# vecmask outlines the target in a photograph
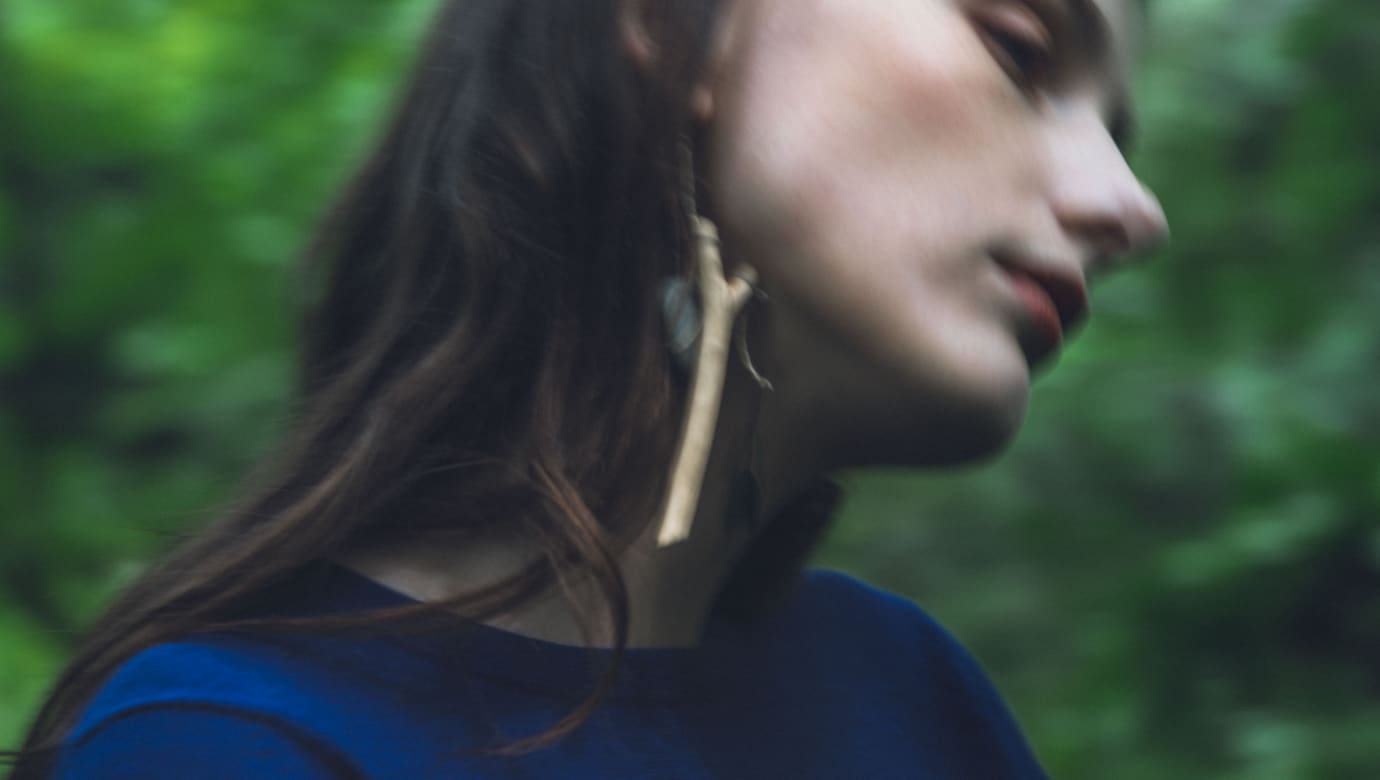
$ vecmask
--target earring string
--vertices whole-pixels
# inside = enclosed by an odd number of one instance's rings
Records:
[[[760,389],[766,391],[773,391],[774,387],[771,381],[759,372],[753,361],[749,348],[748,329],[748,324],[750,317],[749,306],[744,306],[736,330],[736,341],[740,360],[751,377]],[[754,286],[755,297],[759,300],[767,301],[767,296],[761,289]]]
[[[698,233],[698,221],[708,219],[701,216],[698,207],[698,180],[695,168],[692,143],[687,137],[682,137],[679,143],[681,195],[692,230]],[[741,313],[741,322],[735,328],[736,345],[740,360],[759,388],[769,391],[774,389],[772,383],[757,368],[750,353],[747,330],[748,312],[745,305]],[[735,272],[732,276],[736,278],[743,278],[751,285],[756,298],[763,301],[767,300],[766,293],[757,286],[755,272],[750,278],[742,276]]]
[[[728,360],[732,350],[736,319],[753,293],[757,277],[753,268],[743,265],[731,278],[724,273],[716,225],[698,213],[692,150],[688,141],[683,139],[681,145],[682,189],[695,247],[695,279],[700,302],[701,325],[689,390],[688,408],[683,422],[657,537],[658,546],[665,547],[688,538],[697,508],[720,411]]]

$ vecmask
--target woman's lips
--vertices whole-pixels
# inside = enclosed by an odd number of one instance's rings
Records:
[[[1031,365],[1037,363],[1061,345],[1066,332],[1080,324],[1087,316],[1088,303],[1086,289],[1080,273],[1058,271],[1054,263],[1039,264],[1027,258],[1016,256],[996,257],[998,263],[1009,279],[1028,316],[1035,343],[1028,346],[1034,354],[1030,356]]]
[[[1049,293],[1032,277],[1022,272],[1008,270],[1008,275],[1017,294],[1024,306],[1037,337],[1037,343],[1032,346],[1036,353],[1030,356],[1031,365],[1039,362],[1047,355],[1055,350],[1063,343],[1063,328],[1059,310]]]

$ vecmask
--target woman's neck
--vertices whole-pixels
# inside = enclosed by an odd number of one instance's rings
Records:
[[[699,644],[716,598],[734,565],[760,529],[760,518],[775,510],[808,475],[788,453],[799,448],[778,435],[782,399],[776,391],[767,395],[737,366],[727,379],[715,440],[689,539],[662,549],[656,545],[657,523],[653,520],[618,558],[629,596],[629,647],[681,647]],[[534,541],[511,539],[471,539],[438,545],[434,540],[417,540],[348,551],[336,559],[342,564],[397,591],[422,601],[437,601],[477,589],[518,572],[541,553]],[[571,645],[612,646],[613,635],[606,625],[603,594],[589,576],[565,582],[509,613],[488,621],[491,626],[542,640]],[[744,517],[741,508],[745,472],[753,472],[760,494],[752,498],[758,517]],[[591,630],[582,629],[581,616],[590,616]]]

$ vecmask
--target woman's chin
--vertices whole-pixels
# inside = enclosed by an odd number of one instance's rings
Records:
[[[986,360],[975,360],[971,356],[946,377],[947,381],[930,388],[930,400],[915,406],[916,429],[924,436],[925,442],[917,448],[918,465],[957,465],[992,457],[1004,451],[1015,438],[1026,417],[1031,391],[1031,373],[1023,357],[1015,349],[995,349],[986,353]],[[917,387],[915,398],[923,391]]]
[[[994,457],[1004,451],[1014,440],[1025,418],[1029,399],[1028,374],[948,389],[943,393],[935,393],[933,386],[887,404],[881,399],[860,409],[842,434],[853,446],[840,448],[852,462],[840,465],[866,467],[938,467],[962,465]]]
[[[948,464],[954,465],[987,459],[999,455],[1014,441],[1024,421],[1028,405],[1028,384],[1021,387],[1019,398],[1014,395],[993,399],[988,405],[968,410],[966,416],[955,419],[953,438],[956,444],[948,449]]]
[[[914,465],[925,466],[945,466],[960,465],[984,460],[999,455],[1013,442],[1025,418],[1028,396],[1028,386],[1022,386],[1019,391],[989,396],[970,396],[960,405],[956,405],[928,426],[926,433],[927,443],[920,451]]]
[[[874,349],[880,338],[851,350],[831,351],[801,364],[780,387],[788,394],[799,387],[805,402],[784,404],[796,426],[805,420],[816,438],[804,446],[816,448],[816,455],[834,467],[940,467],[969,463],[998,455],[1009,446],[1024,422],[1031,392],[1031,371],[1024,354],[1008,330],[980,325],[967,328],[964,340],[925,339],[888,350]]]

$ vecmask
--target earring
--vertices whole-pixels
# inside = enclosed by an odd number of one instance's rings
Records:
[[[757,273],[746,265],[731,278],[724,276],[717,229],[711,221],[699,215],[695,204],[694,173],[689,144],[682,145],[685,198],[695,239],[697,305],[689,305],[693,298],[688,283],[663,285],[661,302],[671,338],[671,350],[683,366],[683,355],[693,354],[689,398],[657,538],[658,547],[665,547],[688,538],[697,507],[721,403],[735,320],[753,293]],[[744,336],[739,345],[746,357]]]

